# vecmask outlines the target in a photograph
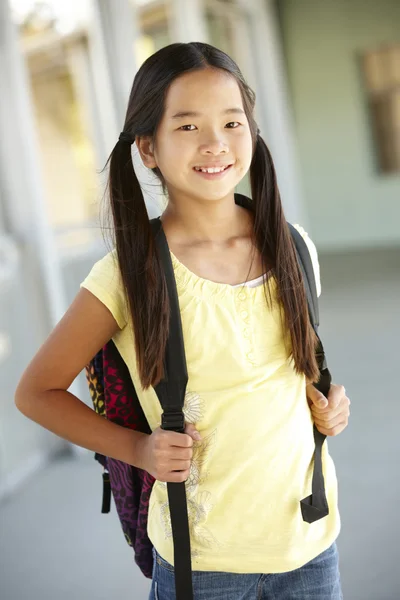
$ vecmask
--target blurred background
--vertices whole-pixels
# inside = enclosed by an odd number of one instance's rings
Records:
[[[89,452],[77,450],[22,416],[14,406],[14,392],[22,371],[67,308],[92,265],[108,251],[100,229],[104,175],[99,174],[122,129],[128,96],[136,70],[151,53],[173,41],[208,41],[232,55],[257,95],[257,117],[262,133],[272,151],[288,220],[302,224],[315,241],[320,255],[322,283],[321,332],[335,381],[345,385],[352,402],[349,429],[328,443],[338,471],[342,528],[338,543],[345,600],[400,600],[399,440],[400,406],[397,383],[400,325],[400,0],[70,0],[0,0],[0,600],[105,600],[118,597],[146,600],[150,585],[133,562],[133,554],[123,538],[115,511],[101,516],[102,472]],[[135,156],[151,217],[160,213],[164,198]],[[84,402],[91,403],[83,372],[71,388]],[[246,180],[239,191],[249,192]]]

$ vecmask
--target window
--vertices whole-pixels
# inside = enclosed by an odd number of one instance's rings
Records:
[[[366,53],[362,59],[363,72],[368,94],[370,113],[376,146],[379,169],[381,173],[400,173],[400,43],[383,47]]]

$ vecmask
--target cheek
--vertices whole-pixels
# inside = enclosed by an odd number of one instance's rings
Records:
[[[156,154],[156,159],[159,167],[166,179],[171,178],[176,179],[182,171],[183,167],[191,161],[191,157],[190,152],[185,142],[178,138],[171,139],[166,137],[162,144],[158,146]]]
[[[253,145],[251,135],[249,134],[240,139],[236,152],[239,159],[240,157],[240,163],[242,168],[245,173],[249,170],[252,161],[253,151]]]

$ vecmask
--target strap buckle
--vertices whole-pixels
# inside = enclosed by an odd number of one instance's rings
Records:
[[[182,409],[177,410],[172,410],[167,412],[163,411],[162,418],[161,427],[162,429],[171,431],[184,432],[185,424],[185,420],[184,415]]]

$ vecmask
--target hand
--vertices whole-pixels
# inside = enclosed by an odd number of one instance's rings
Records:
[[[336,436],[342,432],[347,426],[350,413],[349,407],[350,401],[346,394],[345,388],[341,385],[332,384],[329,391],[327,398],[311,384],[308,384],[306,388],[307,397],[316,428],[323,434],[329,436]]]
[[[159,481],[166,482],[183,482],[188,480],[193,452],[193,440],[200,441],[201,437],[193,424],[185,424],[185,433],[180,433],[164,430],[159,427],[153,431],[151,435],[146,435],[143,439],[140,450],[140,468],[144,469]]]

